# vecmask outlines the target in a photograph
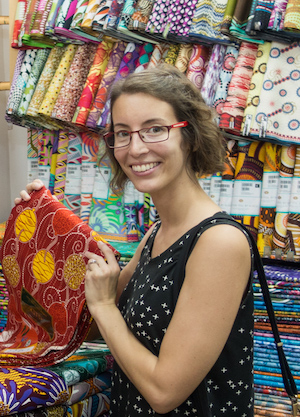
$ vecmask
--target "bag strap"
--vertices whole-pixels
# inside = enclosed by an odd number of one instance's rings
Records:
[[[300,404],[298,404],[298,393],[296,385],[287,360],[285,354],[279,332],[275,315],[264,269],[261,257],[258,250],[256,242],[253,236],[246,227],[242,224],[229,217],[225,214],[224,216],[218,213],[217,218],[217,223],[224,223],[231,224],[236,227],[239,227],[245,231],[251,242],[254,255],[254,267],[257,272],[263,296],[270,322],[273,333],[280,364],[284,386],[287,393],[291,401],[292,407],[292,416],[297,416],[300,411]]]

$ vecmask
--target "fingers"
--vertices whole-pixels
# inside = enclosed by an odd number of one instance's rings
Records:
[[[31,197],[30,196],[29,194],[34,190],[39,190],[44,186],[43,182],[39,179],[35,179],[34,181],[26,185],[26,189],[20,191],[20,197],[15,198],[14,202],[16,205],[21,203],[23,201],[29,201]]]

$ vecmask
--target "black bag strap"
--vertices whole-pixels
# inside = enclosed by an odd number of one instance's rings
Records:
[[[287,360],[285,354],[279,332],[275,315],[264,269],[261,257],[258,250],[256,242],[253,236],[245,226],[227,215],[219,212],[216,217],[217,219],[215,224],[231,224],[236,227],[240,228],[245,231],[250,240],[254,255],[254,267],[257,272],[263,296],[273,333],[280,364],[284,386],[287,393],[291,401],[292,407],[292,416],[297,416],[300,411],[300,406],[298,403],[298,393],[296,385]]]

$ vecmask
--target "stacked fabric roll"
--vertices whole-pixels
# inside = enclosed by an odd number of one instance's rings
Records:
[[[257,416],[269,416],[282,417],[291,415],[291,403],[285,392],[276,348],[271,327],[269,322],[258,279],[256,278],[253,285],[255,296],[255,314],[254,351],[254,372],[255,394],[255,412]],[[300,348],[299,342],[300,338],[300,270],[295,268],[280,266],[282,265],[266,265],[264,267],[280,334],[286,356],[298,390],[300,389],[300,370],[299,366]]]

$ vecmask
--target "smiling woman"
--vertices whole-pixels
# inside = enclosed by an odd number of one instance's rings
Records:
[[[173,66],[163,65],[131,75],[113,85],[111,93],[111,128],[104,136],[107,145],[106,150],[114,170],[111,187],[121,189],[129,179],[140,192],[150,193],[160,218],[143,238],[130,262],[121,271],[112,251],[103,242],[98,245],[105,258],[86,251],[86,256],[90,259],[85,281],[85,294],[89,310],[115,359],[111,395],[111,416],[116,417],[131,417],[166,414],[170,417],[198,416],[203,417],[234,415],[253,417],[253,305],[251,260],[252,248],[240,225],[227,215],[210,199],[200,186],[198,177],[224,170],[224,147],[222,135],[214,121],[214,114],[205,104],[198,89]],[[28,199],[28,191],[40,186],[35,182],[27,186],[27,190],[21,192],[21,198]]]

